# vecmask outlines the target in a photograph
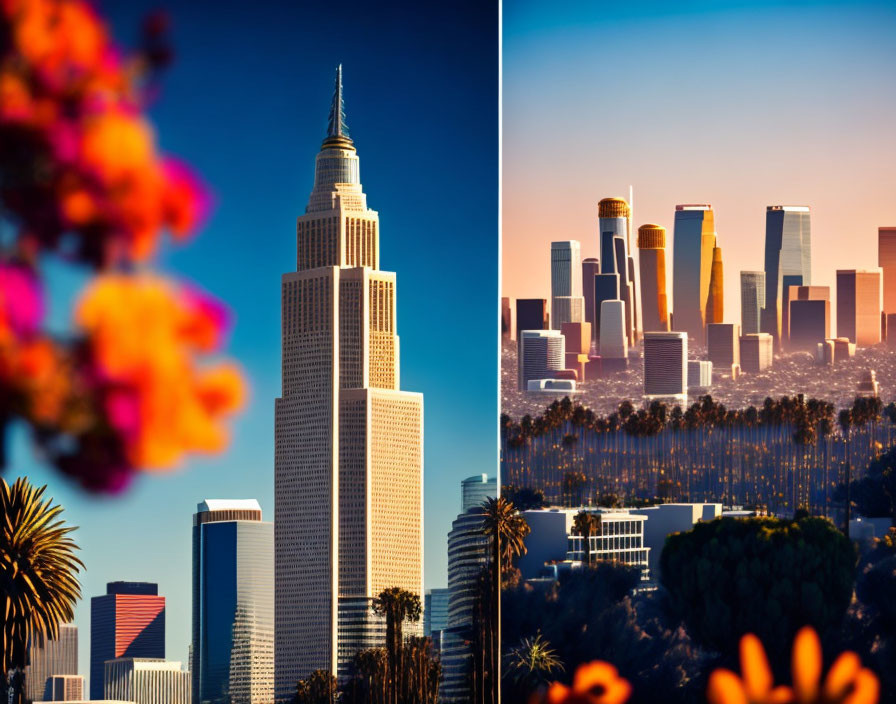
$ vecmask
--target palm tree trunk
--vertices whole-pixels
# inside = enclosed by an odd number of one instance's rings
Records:
[[[496,529],[494,537],[494,577],[493,612],[494,616],[492,641],[493,653],[492,680],[492,701],[496,704],[500,704],[501,700],[500,684],[501,680],[501,597],[502,575],[500,531]]]

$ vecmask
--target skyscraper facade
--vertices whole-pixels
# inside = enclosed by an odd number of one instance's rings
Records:
[[[604,198],[598,203],[600,258],[601,274],[619,274],[619,286],[618,298],[624,302],[624,325],[628,346],[634,345],[638,335],[638,306],[634,262],[631,253],[631,209],[629,203],[621,198]],[[595,306],[600,306],[599,302],[595,301]]]
[[[207,499],[199,504],[193,520],[193,603],[191,664],[192,701],[219,704],[268,704],[274,701],[274,525],[263,521],[261,509],[256,500],[219,500]]]
[[[628,337],[625,333],[625,324],[626,306],[624,300],[604,300],[601,304],[601,313],[600,354],[603,360],[612,359],[627,359],[628,347]]]
[[[723,322],[724,314],[724,293],[723,266],[721,249],[717,246],[713,248],[709,293],[705,319],[706,325]]]
[[[761,321],[762,311],[765,307],[766,286],[765,282],[766,276],[764,271],[740,271],[741,291],[741,327],[743,334],[755,334],[761,332]]]
[[[552,328],[559,330],[563,322],[583,322],[584,304],[582,287],[581,249],[580,242],[573,240],[557,241],[551,243],[551,312]]]
[[[384,643],[384,624],[371,613],[371,600],[387,587],[400,587],[421,596],[423,555],[422,496],[423,474],[423,395],[399,390],[399,339],[396,332],[396,275],[379,269],[379,214],[368,208],[360,180],[358,154],[344,124],[341,66],[337,75],[327,134],[316,160],[314,185],[304,214],[297,218],[297,270],[282,277],[282,396],[275,402],[275,695],[278,700],[292,695],[296,682],[318,668],[342,675],[357,651]]]
[[[595,309],[594,301],[595,285],[595,277],[601,272],[598,258],[585,258],[582,263],[582,278],[584,305],[584,321],[591,324],[592,336],[592,341],[595,337],[595,327],[594,323]]]
[[[601,306],[604,301],[613,300],[621,300],[619,291],[620,285],[620,275],[615,273],[607,274],[602,273],[594,276],[594,329],[592,332],[592,336],[599,349],[600,337],[601,317]]]
[[[46,701],[68,702],[84,700],[84,677],[80,675],[67,674],[69,675],[52,675],[48,677],[42,698]]]
[[[564,369],[565,355],[565,339],[559,331],[553,330],[524,330],[519,332],[518,341],[518,389],[524,391],[528,389],[528,382],[532,380],[552,378],[556,372]]]
[[[165,597],[159,596],[157,584],[144,582],[112,582],[107,584],[107,591],[105,595],[93,597],[91,601],[90,668],[90,699],[104,699],[104,669],[106,661],[118,658],[165,658]]]
[[[516,299],[516,314],[514,324],[517,342],[519,339],[519,335],[522,330],[545,330],[550,328],[549,321],[550,317],[548,311],[546,299]]]
[[[427,591],[424,600],[424,636],[429,637],[433,637],[433,632],[442,631],[447,625],[448,610],[450,591],[448,588],[436,588]]]
[[[660,332],[669,330],[668,308],[666,286],[666,231],[664,227],[654,224],[647,224],[639,227],[638,232],[639,265],[641,297],[642,327],[644,332]]]
[[[707,342],[707,356],[717,370],[726,369],[730,371],[731,367],[740,363],[739,350],[739,339],[740,333],[738,325],[733,323],[709,323],[706,328]]]
[[[688,332],[688,341],[691,346],[704,345],[704,330],[712,271],[713,253],[716,243],[712,205],[704,204],[676,205],[674,232],[673,267],[673,302],[674,330]]]
[[[785,285],[811,285],[811,243],[810,212],[808,206],[793,206],[775,205],[767,207],[766,216],[765,260],[766,288],[765,305],[762,312],[761,331],[772,335],[774,347],[780,346],[782,340]]]
[[[29,664],[25,672],[25,695],[28,700],[37,701],[45,698],[45,687],[49,678],[55,675],[69,675],[73,676],[78,674],[78,628],[73,624],[60,624],[57,639],[36,638],[29,646]]]
[[[805,351],[814,352],[819,344],[830,338],[830,288],[826,286],[790,286],[787,293],[788,311],[785,340],[787,349],[793,351]]]
[[[139,704],[191,704],[191,685],[190,672],[181,669],[181,663],[152,658],[138,658],[129,657],[110,660],[104,666],[104,699]]]
[[[644,332],[643,344],[644,396],[671,397],[686,396],[688,384],[688,334],[684,332]]]
[[[471,508],[476,507],[481,507],[484,502],[488,499],[497,497],[497,482],[496,477],[490,477],[484,473],[465,478],[461,483],[462,487],[462,511],[465,512]]]
[[[742,335],[740,339],[740,348],[741,368],[744,372],[753,373],[760,373],[773,365],[773,337],[768,333]]]
[[[883,285],[883,310],[885,314],[896,313],[896,227],[880,227],[878,233],[878,266],[882,269]],[[888,341],[890,335],[888,330]]]
[[[879,270],[864,271],[860,270],[836,270],[837,301],[836,305],[837,331],[838,337],[847,338],[859,347],[868,347],[881,342],[881,274]]]

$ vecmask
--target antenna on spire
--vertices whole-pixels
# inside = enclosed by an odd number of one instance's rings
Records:
[[[348,138],[349,134],[345,119],[342,82],[342,66],[340,63],[337,68],[333,96],[329,115],[327,137],[343,137]]]

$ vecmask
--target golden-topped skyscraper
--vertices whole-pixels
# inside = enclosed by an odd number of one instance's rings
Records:
[[[666,238],[666,228],[655,224],[646,224],[638,227],[638,240],[642,317],[643,332],[664,332],[669,330],[668,306],[666,284],[666,262],[665,258]]]
[[[275,402],[275,684],[277,700],[292,697],[297,681],[319,668],[342,675],[358,650],[385,645],[385,623],[371,613],[371,600],[387,587],[400,587],[421,595],[423,588],[423,395],[399,390],[399,339],[396,333],[396,274],[379,270],[379,214],[368,208],[360,181],[358,156],[345,124],[341,65],[337,73],[326,138],[316,159],[314,184],[305,213],[297,218],[297,270],[282,276],[282,397]]]

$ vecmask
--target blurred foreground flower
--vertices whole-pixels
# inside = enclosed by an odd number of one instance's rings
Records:
[[[159,152],[152,127],[141,111],[158,70],[171,60],[166,17],[157,13],[144,23],[141,49],[126,58],[111,42],[107,28],[90,3],[83,0],[0,0],[0,206],[5,234],[0,244],[0,470],[5,459],[3,442],[9,422],[24,419],[45,459],[92,491],[114,492],[125,488],[138,470],[169,469],[190,452],[219,452],[228,441],[224,422],[241,404],[246,391],[241,375],[231,363],[200,364],[201,357],[219,350],[227,321],[224,306],[197,291],[148,274],[125,274],[152,257],[165,231],[178,241],[188,238],[202,223],[210,203],[205,190],[186,165]],[[64,340],[48,335],[42,328],[44,302],[40,276],[41,255],[50,252],[91,268],[98,278],[89,285],[75,312],[76,334]]]
[[[740,642],[741,677],[729,670],[721,668],[713,672],[709,680],[707,698],[710,704],[877,704],[879,696],[878,678],[869,670],[862,667],[859,657],[853,652],[844,652],[835,661],[822,682],[822,648],[816,632],[810,627],[804,627],[798,632],[794,641],[792,656],[792,686],[774,686],[771,670],[762,644],[753,634],[746,634]]]
[[[127,457],[133,465],[150,469],[161,469],[173,466],[186,451],[214,452],[224,447],[227,436],[220,422],[243,404],[244,386],[239,371],[231,364],[219,364],[208,368],[198,369],[194,357],[199,353],[214,351],[220,343],[226,316],[220,304],[195,291],[178,289],[163,279],[151,276],[104,275],[90,286],[77,307],[76,323],[87,335],[95,364],[96,378],[103,391],[105,413],[110,423],[125,439]]]
[[[126,62],[109,40],[107,30],[90,5],[78,0],[0,0],[0,184],[0,203],[15,217],[23,249],[54,250],[95,267],[123,260],[148,258],[153,252],[164,229],[180,240],[196,229],[206,210],[207,196],[184,164],[158,154],[152,129],[141,113],[140,78],[165,58],[157,31],[145,51]]]
[[[631,694],[631,684],[619,675],[615,666],[602,661],[594,661],[581,666],[576,670],[571,688],[557,682],[550,686],[544,700],[545,704],[622,704],[628,700]]]

